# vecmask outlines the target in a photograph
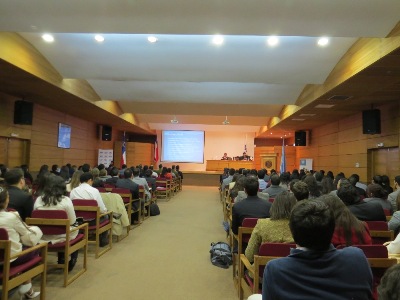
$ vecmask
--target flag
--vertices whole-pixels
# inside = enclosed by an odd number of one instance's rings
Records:
[[[159,158],[158,148],[158,144],[157,141],[155,141],[154,146],[154,162],[157,162]]]
[[[285,148],[284,140],[283,138],[282,150],[281,163],[280,168],[280,172],[281,174],[285,172],[286,172],[286,165]]]
[[[121,162],[120,164],[122,169],[122,165],[125,164],[126,164],[126,147],[125,136],[125,132],[124,132],[122,144],[122,149]]]
[[[248,153],[247,152],[247,145],[245,144],[244,148],[244,152]]]

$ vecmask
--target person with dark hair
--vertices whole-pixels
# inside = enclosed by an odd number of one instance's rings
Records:
[[[380,284],[377,289],[378,295],[378,299],[381,300],[396,300],[400,299],[400,266],[399,264],[395,264],[388,269],[386,271],[381,279]]]
[[[147,169],[145,173],[145,180],[147,181],[148,185],[152,190],[152,191],[156,191],[156,178],[152,177],[152,173],[153,173],[151,169]]]
[[[33,244],[29,244],[23,245],[21,240],[21,236],[32,234],[28,228],[23,222],[18,214],[19,213],[7,211],[8,205],[10,200],[8,191],[0,187],[0,227],[6,230],[8,234],[11,245],[11,251],[10,255],[13,256],[21,252],[28,247],[34,246]],[[18,289],[18,292],[22,300],[24,298],[31,299],[35,298],[40,295],[40,292],[35,292],[32,287],[31,278],[21,284]],[[35,258],[38,254],[35,250],[29,253],[10,260],[12,268],[22,264],[26,263]]]
[[[76,221],[76,216],[73,204],[70,198],[65,196],[66,190],[66,186],[65,182],[62,177],[56,176],[49,176],[45,187],[41,196],[39,196],[35,202],[34,207],[35,210],[62,210],[66,211],[71,227]],[[58,243],[65,242],[65,234],[59,234],[57,235],[43,235],[42,239],[54,243]],[[77,261],[78,251],[76,251],[71,254],[71,258],[68,265],[68,270],[72,271]],[[58,252],[58,264],[65,264],[64,252]],[[75,239],[78,234],[78,231],[75,231],[70,234],[70,240]]]
[[[165,167],[163,167],[158,178],[163,179],[171,179],[169,178],[166,177],[168,172],[168,169]]]
[[[397,211],[399,208],[396,200],[398,196],[400,193],[400,175],[399,175],[395,177],[394,182],[394,191],[388,195],[388,201],[391,203],[393,211]]]
[[[82,165],[82,171],[85,173],[90,172],[91,168],[89,164],[86,163]]]
[[[387,199],[388,194],[387,193],[380,184],[369,184],[367,190],[367,196],[369,197],[364,199],[364,202],[370,202],[379,203],[382,207],[385,210],[389,210],[391,216],[393,213],[392,204]]]
[[[62,166],[60,172],[59,176],[63,178],[65,182],[68,182],[70,180],[69,171],[68,167],[66,166]]]
[[[359,178],[357,174],[352,174],[348,179],[350,183],[351,184],[355,187],[360,197],[362,197],[362,199],[366,198],[366,191],[362,188],[358,187],[357,184],[359,180]]]
[[[234,203],[237,203],[247,198],[248,196],[245,191],[244,188],[246,180],[246,178],[251,177],[238,174],[238,175],[242,177],[239,178],[240,183],[238,183],[239,187],[239,188],[237,191],[236,196],[234,199]],[[269,197],[270,198],[268,193],[258,191],[256,196],[266,201],[269,201]],[[256,178],[258,178],[255,176],[250,176]]]
[[[392,193],[393,192],[393,188],[390,185],[390,180],[388,176],[386,175],[382,175],[381,178],[382,181],[381,184],[383,188],[387,193],[388,194]]]
[[[280,186],[280,177],[276,174],[275,174],[270,177],[271,186],[263,190],[264,193],[268,193],[270,197],[274,198],[280,193],[286,190],[286,189]]]
[[[127,168],[124,172],[124,178],[120,179],[116,182],[116,187],[119,188],[129,189],[130,190],[132,195],[132,199],[139,199],[139,185],[136,183],[132,181],[133,177],[133,173],[131,169]],[[136,203],[133,203],[133,210],[137,210],[138,208],[138,203],[134,202]]]
[[[106,183],[112,185],[116,186],[115,185],[119,178],[119,171],[117,167],[113,167],[110,173],[111,178],[107,178],[105,182]]]
[[[321,184],[321,191],[322,195],[329,194],[333,191],[337,190],[333,183],[333,179],[331,177],[327,176],[326,176],[322,179]]]
[[[58,176],[60,175],[60,170],[58,165],[57,164],[53,164],[51,168],[50,174],[51,173]]]
[[[321,172],[317,171],[313,173],[313,175],[317,182],[317,184],[321,191],[322,189],[321,185],[322,186],[321,182],[324,177],[324,176]]]
[[[329,206],[333,213],[335,218],[335,230],[331,242],[335,247],[341,246],[362,245],[368,245],[372,244],[372,240],[370,235],[368,226],[365,222],[358,220],[338,197],[331,195],[325,195],[318,198]]]
[[[100,174],[100,172],[98,168],[93,168],[91,171],[91,172],[93,176],[93,182],[92,186],[96,188],[99,187],[104,187],[104,183],[102,179],[101,181]]]
[[[23,170],[19,168],[15,168],[11,169],[5,173],[4,178],[6,185],[8,189],[9,198],[10,200],[8,206],[9,207],[16,210],[24,222],[27,217],[30,217],[33,209],[33,200],[32,196],[23,190],[25,186],[25,182]]]
[[[258,254],[258,250],[261,244],[266,242],[275,243],[293,243],[293,238],[289,226],[289,219],[291,211],[297,201],[293,194],[285,191],[277,195],[270,209],[270,218],[264,219],[259,219],[251,235],[251,237],[245,251],[246,256],[250,262],[253,262],[254,255]]]
[[[257,196],[259,186],[257,177],[245,177],[246,179],[244,183],[244,189],[247,195],[247,198],[239,202],[234,204],[232,210],[232,231],[234,234],[238,234],[238,229],[241,225],[245,217],[246,218],[266,218],[270,217],[269,211],[271,206],[270,202],[262,199]]]
[[[229,184],[232,181],[233,177],[234,173],[235,175],[235,169],[231,168],[232,169],[229,169],[228,173],[228,177],[222,180],[224,181],[222,182],[220,190],[221,190],[223,193],[225,189]]]
[[[382,185],[382,179],[380,175],[374,175],[372,179],[372,182],[370,183],[375,184]]]
[[[259,189],[262,190],[266,189],[267,187],[267,182],[264,180],[265,176],[265,171],[262,169],[257,172],[257,173],[259,184]]]
[[[321,196],[321,192],[316,180],[314,176],[310,174],[308,176],[307,174],[303,180],[303,182],[307,184],[309,192],[309,199],[317,198]]]
[[[332,171],[328,171],[326,176],[330,177],[333,181],[335,179]]]
[[[348,208],[359,220],[364,221],[386,221],[386,217],[382,207],[379,203],[371,202],[365,202],[361,200],[355,187],[349,183],[345,183],[340,186],[337,192],[337,196],[341,199]]]
[[[22,166],[21,164],[21,169],[22,169],[24,173],[24,177],[27,185],[31,186],[33,182],[33,178],[29,171],[28,165],[24,164]]]
[[[286,190],[284,191],[290,191],[290,173],[288,172],[284,172],[280,174],[280,186]]]
[[[180,166],[178,164],[176,167],[176,170],[178,174],[181,179],[182,181],[183,179],[183,174],[180,170]]]
[[[294,195],[298,202],[299,201],[307,199],[308,199],[309,195],[309,192],[308,187],[306,183],[302,181],[296,181],[291,188],[291,191]]]
[[[122,177],[126,168],[127,168],[127,165],[126,164],[122,164],[121,169],[119,171],[119,177]]]
[[[133,176],[132,181],[140,186],[142,186],[144,190],[145,196],[145,200],[143,201],[148,202],[151,198],[151,194],[148,183],[147,182],[145,178],[141,178],[139,177],[140,173],[140,171],[138,168],[134,168],[132,174],[133,172]]]
[[[335,219],[333,213],[325,203],[318,199],[311,199],[306,201],[300,201],[294,207],[291,213],[289,224],[290,229],[297,247],[296,249],[292,249],[289,256],[272,260],[266,265],[263,278],[262,295],[262,300],[277,299],[372,299],[372,288],[373,278],[369,264],[362,250],[354,247],[348,247],[338,250],[330,243],[335,229]]]

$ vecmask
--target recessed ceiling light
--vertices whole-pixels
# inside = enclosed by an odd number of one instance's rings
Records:
[[[102,35],[96,34],[98,35],[94,35],[96,36],[94,37],[97,42],[103,42],[104,41],[104,37]]]
[[[274,36],[272,36],[268,38],[267,41],[268,45],[271,46],[276,46],[279,42],[279,41],[278,37]]]
[[[296,121],[305,121],[305,119],[298,118],[294,118],[291,120]]]
[[[330,108],[336,105],[323,104],[319,104],[314,107],[316,108]]]
[[[327,46],[329,43],[329,39],[326,37],[321,37],[318,41],[318,45],[321,46]]]
[[[47,42],[52,42],[54,41],[54,37],[50,34],[43,34],[42,37],[43,40]]]
[[[173,116],[175,117],[171,120],[169,121],[173,124],[178,124],[179,122],[176,118],[176,116]]]
[[[305,114],[300,114],[301,117],[311,116],[315,116],[317,114],[311,114],[303,113]]]
[[[218,45],[222,45],[224,43],[224,39],[223,36],[219,35],[215,35],[212,40],[213,44]]]
[[[156,43],[158,40],[158,38],[154,36],[150,36],[146,39],[151,43]]]

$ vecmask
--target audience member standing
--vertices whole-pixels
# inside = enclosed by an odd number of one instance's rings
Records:
[[[22,170],[23,169],[15,168],[6,172],[4,179],[6,184],[8,188],[8,192],[10,200],[8,207],[16,210],[24,222],[27,217],[30,217],[33,209],[33,200],[32,196],[23,190],[25,183],[24,174]]]

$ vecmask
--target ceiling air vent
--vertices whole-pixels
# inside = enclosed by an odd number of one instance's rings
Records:
[[[335,95],[331,97],[327,100],[336,101],[343,101],[348,99],[352,97],[351,96],[343,95]]]

